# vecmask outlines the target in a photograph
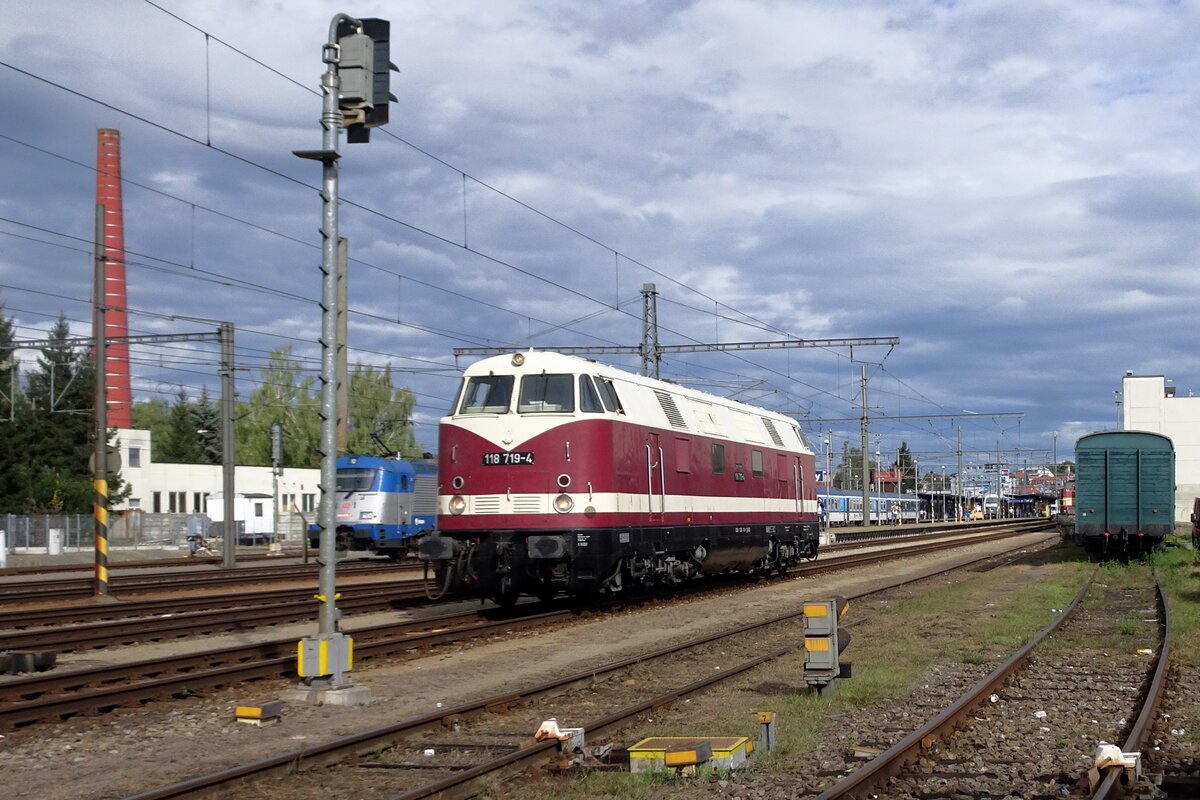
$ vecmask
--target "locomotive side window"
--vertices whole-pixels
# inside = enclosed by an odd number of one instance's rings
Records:
[[[597,377],[597,386],[604,406],[607,411],[615,413],[623,413],[623,409],[611,380],[603,377]]]
[[[581,412],[592,413],[602,413],[604,409],[592,381],[591,377],[587,375],[579,375],[579,404]]]
[[[763,465],[763,456],[761,451],[757,450],[751,450],[751,472],[754,477],[763,477],[764,472]]]
[[[560,412],[574,412],[574,383],[572,375],[562,374],[528,375],[522,378],[517,413]]]
[[[712,466],[714,474],[723,474],[725,471],[725,445],[713,443],[711,447]]]
[[[460,382],[449,411],[449,415],[454,415],[459,406],[463,391],[463,389],[467,382],[466,380]]]
[[[508,413],[509,409],[514,378],[510,375],[489,375],[472,377],[467,380],[459,413],[464,414],[497,414]]]

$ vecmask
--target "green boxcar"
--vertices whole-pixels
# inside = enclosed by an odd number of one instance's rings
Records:
[[[1159,544],[1174,529],[1175,457],[1172,441],[1162,434],[1134,431],[1093,433],[1080,438],[1076,444],[1076,535],[1089,549],[1113,555],[1125,555],[1148,551]]]

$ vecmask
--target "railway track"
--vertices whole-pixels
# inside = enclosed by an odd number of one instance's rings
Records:
[[[41,723],[51,723],[83,714],[106,713],[120,708],[141,707],[146,703],[265,678],[295,678],[295,636],[211,651],[152,659],[117,666],[64,670],[0,682],[0,701],[11,701],[0,707],[0,730],[14,730]],[[394,655],[429,646],[449,644],[458,636],[470,638],[490,632],[484,626],[455,633],[463,624],[458,614],[440,621],[397,622],[350,630],[355,639],[355,659]],[[805,564],[789,572],[789,579],[868,564],[882,560],[923,554],[964,545],[961,540],[912,543],[893,550],[852,553],[838,558]],[[490,624],[511,628],[518,621],[504,615],[497,623],[474,611],[468,616],[475,627]],[[540,625],[570,619],[577,611],[566,607],[550,616],[536,613],[532,618]],[[423,638],[418,634],[432,625],[438,629]],[[1008,532],[1009,537],[1027,534],[1023,528]]]
[[[817,800],[856,800],[863,797],[930,798],[951,796],[1005,797],[1015,785],[1037,797],[1056,797],[1079,790],[1096,800],[1118,796],[1124,776],[1121,767],[1109,766],[1089,782],[1087,772],[1099,741],[1118,743],[1125,752],[1140,751],[1161,698],[1169,659],[1170,620],[1160,585],[1129,587],[1096,584],[1090,578],[1070,606],[1049,626],[955,702],[856,771],[818,795]]]
[[[176,596],[165,599],[27,609],[0,613],[0,646],[6,649],[39,649],[63,652],[226,631],[241,630],[308,618],[311,611],[312,587],[248,593]],[[343,588],[352,606],[342,605],[348,611],[387,610],[386,596],[378,596],[374,602],[366,600],[367,584]],[[943,547],[952,542],[963,544],[962,531],[940,531],[919,537],[908,536],[887,540]],[[392,599],[405,603],[420,602],[424,596],[419,586],[404,587],[401,582],[390,582],[397,595]],[[339,578],[395,572],[396,566],[362,564],[357,570],[338,570]],[[829,546],[824,552],[829,557],[847,558],[862,550],[861,543]],[[1024,523],[986,534],[975,532],[970,536],[1014,535],[1034,528]],[[399,568],[399,574],[422,576],[423,565],[415,564]],[[263,611],[261,617],[236,614],[238,607]],[[212,617],[212,625],[204,627],[205,613]],[[292,619],[287,619],[287,608],[294,609]],[[88,630],[95,630],[95,639],[89,639]]]
[[[36,627],[30,626],[28,614],[15,615],[14,623],[23,627],[8,631],[4,614],[0,614],[0,644],[4,649],[52,651],[64,653],[124,645],[152,643],[193,636],[204,636],[250,630],[313,619],[316,611],[312,588],[257,593],[229,598],[193,598],[190,604],[195,610],[187,610],[179,600],[130,603],[120,618],[80,622],[77,609],[58,609],[39,615],[44,623],[55,616],[64,621]],[[393,610],[408,606],[429,604],[423,583],[406,580],[340,587],[338,606],[344,613],[364,613]]]
[[[692,639],[649,653],[526,686],[511,686],[501,693],[410,718],[388,725],[243,765],[132,795],[126,800],[166,800],[247,791],[244,782],[253,780],[255,797],[293,797],[302,785],[306,796],[352,796],[361,788],[398,800],[439,797],[466,797],[511,771],[544,762],[553,755],[558,742],[528,743],[539,721],[549,715],[544,708],[529,708],[530,703],[552,697],[554,714],[566,724],[583,726],[592,742],[710,686],[779,658],[802,656],[804,635],[801,610]],[[1004,557],[992,555],[942,572],[948,572]],[[926,576],[892,582],[887,590],[930,577]],[[602,692],[601,706],[614,710],[596,710],[596,692]],[[896,557],[875,553],[875,559]]]
[[[320,568],[315,564],[273,564],[268,566],[250,567],[216,571],[179,570],[148,575],[113,575],[109,582],[110,597],[118,598],[156,593],[209,590],[269,582],[297,580],[316,580]],[[54,579],[0,582],[0,603],[32,603],[93,598],[96,590],[93,578]],[[421,575],[423,568],[421,564],[382,562],[343,562],[337,568],[339,575],[347,576],[391,573]]]

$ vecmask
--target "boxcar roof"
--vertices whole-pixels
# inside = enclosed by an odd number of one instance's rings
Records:
[[[1110,431],[1085,435],[1076,441],[1076,451],[1085,450],[1128,450],[1173,451],[1173,444],[1170,438],[1160,433],[1145,431]]]

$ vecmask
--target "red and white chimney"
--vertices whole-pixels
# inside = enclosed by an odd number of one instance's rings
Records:
[[[97,136],[97,169],[96,202],[105,210],[104,247],[106,259],[104,269],[105,334],[107,338],[128,336],[127,304],[119,131],[112,129],[99,129]],[[132,429],[132,404],[129,353],[128,343],[106,344],[106,359],[102,378],[105,382],[107,401],[107,423],[110,428]],[[94,316],[93,335],[97,334]]]

